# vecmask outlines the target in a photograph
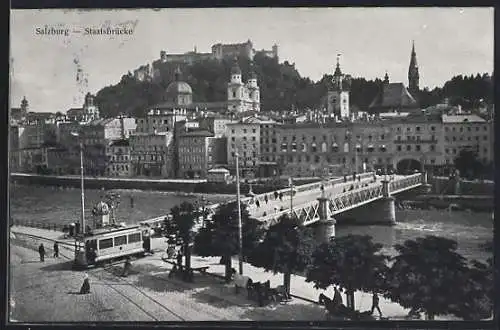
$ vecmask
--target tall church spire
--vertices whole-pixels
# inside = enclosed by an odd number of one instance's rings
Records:
[[[417,62],[415,47],[414,41],[412,41],[412,47],[410,63],[408,73],[408,85],[410,93],[415,97],[417,96],[419,89],[419,70]]]

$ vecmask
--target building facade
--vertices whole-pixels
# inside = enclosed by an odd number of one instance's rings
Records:
[[[241,70],[236,60],[231,70],[231,78],[227,88],[227,111],[235,113],[239,113],[249,111],[260,111],[260,89],[257,83],[257,77],[255,72],[251,72],[248,81],[245,83],[242,82],[242,75]]]
[[[106,173],[107,176],[118,177],[130,177],[132,173],[130,154],[130,147],[128,139],[121,139],[123,140],[112,141],[106,148],[106,155],[108,160],[107,164]]]
[[[227,124],[227,154],[228,166],[231,172],[234,173],[236,168],[236,156],[239,155],[239,166],[244,176],[254,177],[258,170],[260,155],[260,123],[251,121],[244,121],[240,122]]]
[[[137,133],[129,137],[131,165],[131,172],[133,176],[140,176],[157,177],[170,178],[175,177],[174,156],[174,136],[173,132],[157,132],[156,134],[152,133]]]
[[[476,115],[464,114],[462,115],[443,115],[442,120],[444,128],[444,164],[448,166],[453,166],[455,158],[459,155],[460,151],[464,149],[473,151],[477,153],[479,160],[485,164],[493,163],[494,157],[493,141],[494,133],[492,122],[488,122],[484,119]]]
[[[214,164],[215,159],[212,154],[212,147],[209,142],[209,138],[213,137],[213,133],[203,130],[198,130],[196,131],[180,132],[178,139],[178,161],[179,163],[178,170],[180,178],[207,178],[207,172]]]

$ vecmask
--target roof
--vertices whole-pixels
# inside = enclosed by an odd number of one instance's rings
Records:
[[[187,94],[191,94],[193,93],[191,88],[189,84],[185,82],[181,81],[174,81],[167,86],[166,93],[169,95]]]
[[[152,109],[179,109],[179,108],[192,110],[196,110],[197,107],[199,109],[197,110],[212,109],[218,109],[223,108],[225,109],[227,105],[227,101],[221,101],[219,102],[194,102],[190,104],[186,105],[178,105],[177,103],[173,102],[165,102],[149,107]]]
[[[125,139],[120,139],[122,140],[116,140],[111,142],[110,146],[124,147],[128,147],[129,145],[129,140]]]
[[[369,108],[415,108],[418,106],[416,101],[406,88],[403,83],[390,83],[383,85],[383,89],[370,104]]]
[[[194,136],[198,136],[209,137],[214,136],[214,134],[206,130],[191,130],[193,131],[184,132],[179,135],[182,136],[189,137]]]
[[[94,120],[83,126],[103,126],[113,121],[116,118],[106,118],[104,119],[98,119]]]
[[[464,115],[449,115],[443,114],[442,119],[443,123],[461,123],[468,122],[483,123],[487,121],[477,115],[472,114]]]

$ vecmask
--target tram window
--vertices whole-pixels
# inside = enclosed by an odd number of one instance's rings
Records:
[[[111,238],[107,239],[103,239],[99,241],[99,249],[105,249],[113,247],[113,239]]]
[[[139,233],[135,233],[133,234],[129,234],[128,237],[128,241],[129,243],[140,242],[141,240],[141,234]]]
[[[117,246],[122,245],[126,245],[127,243],[127,236],[119,236],[114,238],[114,245]]]

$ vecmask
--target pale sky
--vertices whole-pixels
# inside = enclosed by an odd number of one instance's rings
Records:
[[[337,53],[341,54],[341,66],[344,73],[369,79],[382,78],[387,70],[392,82],[403,82],[406,86],[412,39],[415,43],[420,73],[420,88],[440,86],[454,75],[493,72],[494,52],[494,8],[252,8],[221,9],[99,10],[84,11],[76,10],[11,10],[11,56],[13,60],[11,71],[11,105],[17,108],[23,96],[27,97],[32,111],[65,111],[72,107],[81,107],[86,91],[94,93],[106,86],[116,84],[124,73],[157,59],[161,50],[171,53],[183,53],[197,48],[198,52],[210,52],[212,43],[239,43],[251,39],[255,49],[270,49],[274,43],[278,44],[280,61],[294,62],[300,74],[316,81],[324,74],[333,72]],[[86,36],[72,32],[68,37],[60,36],[36,35],[35,28],[45,26],[66,27],[71,30],[104,25],[125,25],[133,29],[132,36]],[[89,83],[85,84],[75,82],[79,67]]]

